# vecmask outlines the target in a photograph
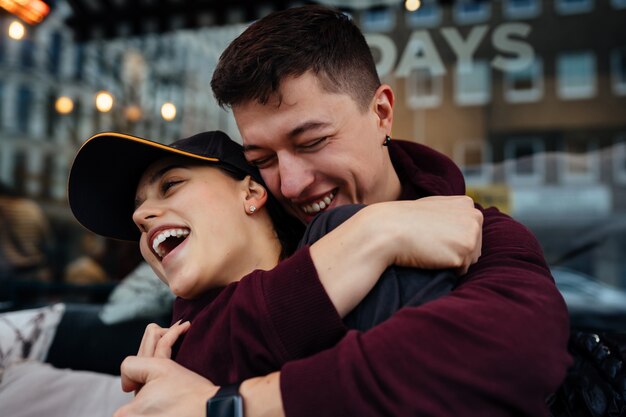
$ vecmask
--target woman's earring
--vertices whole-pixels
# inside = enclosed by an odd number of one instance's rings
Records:
[[[252,214],[256,211],[256,207],[253,205],[252,204],[249,208],[250,215],[251,214]]]
[[[388,135],[387,134],[383,143],[383,146],[389,146],[389,145],[391,141],[391,137]]]

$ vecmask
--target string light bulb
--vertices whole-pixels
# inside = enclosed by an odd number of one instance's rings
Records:
[[[412,12],[416,11],[420,8],[421,4],[421,1],[419,0],[405,0],[405,7],[407,11]]]
[[[17,21],[12,21],[14,22],[11,22],[8,28],[8,34],[10,38],[15,40],[19,40],[23,39],[26,33],[26,31],[25,27],[21,22]]]
[[[72,99],[66,96],[60,96],[62,97],[58,97],[55,103],[55,108],[57,112],[64,115],[72,112],[74,108],[74,103]]]
[[[103,113],[109,112],[113,108],[114,99],[112,95],[108,92],[103,90],[98,92],[96,96],[96,106],[97,110]]]
[[[165,102],[161,107],[161,115],[164,120],[169,121],[173,120],[176,116],[177,111],[176,107],[173,103],[169,102]]]

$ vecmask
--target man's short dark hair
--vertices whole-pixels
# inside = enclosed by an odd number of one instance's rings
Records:
[[[228,46],[221,56],[211,82],[213,92],[220,106],[232,107],[253,100],[265,105],[272,95],[279,92],[281,82],[286,78],[300,76],[310,71],[317,76],[322,88],[328,92],[349,94],[362,110],[366,109],[380,83],[371,51],[362,33],[347,15],[339,11],[322,6],[302,6],[272,13],[252,24]]]

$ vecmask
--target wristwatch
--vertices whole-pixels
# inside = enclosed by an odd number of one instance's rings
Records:
[[[207,401],[206,410],[206,417],[243,417],[243,401],[239,391],[240,382],[236,384],[221,386],[214,396]]]

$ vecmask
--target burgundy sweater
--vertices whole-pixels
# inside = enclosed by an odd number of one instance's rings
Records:
[[[234,382],[281,368],[281,389],[286,416],[526,416],[539,417],[549,415],[544,399],[559,386],[571,361],[566,349],[569,332],[569,321],[566,306],[551,277],[538,242],[526,228],[495,209],[484,209],[482,257],[460,281],[458,287],[448,295],[418,307],[405,307],[385,322],[366,332],[347,330],[320,284],[306,246],[272,271],[257,271],[222,290],[216,290],[193,302],[176,300],[173,320],[193,318],[191,328],[180,344],[175,359],[181,364],[204,375],[218,385]],[[403,186],[402,199],[410,199],[430,195],[465,194],[464,182],[460,171],[447,157],[419,144],[395,140],[390,147],[392,160]],[[193,322],[212,323],[207,327],[194,326]]]

